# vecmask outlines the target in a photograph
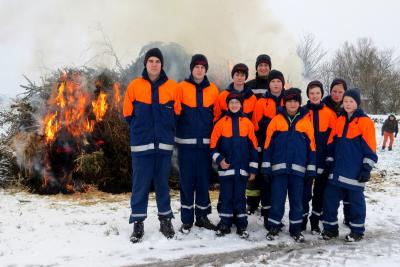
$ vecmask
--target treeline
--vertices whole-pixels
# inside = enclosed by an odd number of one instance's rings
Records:
[[[329,56],[327,51],[325,51],[312,34],[307,34],[302,37],[297,48],[297,53],[304,65],[304,69],[303,76],[308,80],[318,79],[324,84],[325,90],[329,90],[329,85],[335,76],[345,79],[350,87],[354,87],[359,88],[362,98],[362,104],[364,109],[369,113],[375,114],[390,113],[400,113],[400,72],[398,59],[395,56],[395,50],[391,49],[381,49],[377,47],[371,39],[365,38],[358,39],[355,43],[350,43],[346,42]]]

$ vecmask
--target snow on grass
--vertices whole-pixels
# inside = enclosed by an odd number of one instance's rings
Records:
[[[177,234],[173,240],[167,240],[159,231],[159,223],[156,215],[157,211],[153,193],[150,197],[148,215],[145,225],[145,236],[141,243],[133,244],[128,241],[133,227],[127,223],[130,213],[129,200],[130,194],[111,195],[92,190],[86,194],[43,196],[9,190],[0,190],[0,266],[129,266],[137,264],[148,264],[184,266],[201,260],[202,264],[213,266],[223,265],[232,266],[258,266],[262,265],[275,266],[384,266],[400,266],[400,197],[400,141],[396,139],[393,151],[378,151],[379,161],[372,180],[366,189],[367,209],[366,234],[364,241],[354,244],[345,244],[342,239],[349,229],[340,224],[340,238],[326,243],[306,231],[305,235],[307,242],[303,244],[294,244],[287,231],[288,221],[286,212],[284,219],[286,228],[276,241],[266,241],[262,220],[257,214],[249,217],[250,240],[242,240],[235,233],[234,226],[231,234],[218,239],[213,232],[194,227],[189,235],[184,235],[178,232],[180,226],[179,197],[177,192],[172,193],[172,206],[175,217],[173,223]],[[372,116],[378,120],[377,131],[378,147],[381,147],[382,138],[380,134],[382,120],[388,116]],[[215,208],[210,218],[214,223],[219,221]],[[216,207],[216,197],[214,192],[212,207]]]

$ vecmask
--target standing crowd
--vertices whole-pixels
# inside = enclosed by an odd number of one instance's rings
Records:
[[[240,238],[249,238],[247,217],[260,208],[268,240],[274,240],[284,228],[282,221],[287,194],[289,199],[289,234],[297,242],[305,241],[302,232],[306,230],[309,220],[311,232],[327,240],[338,236],[338,210],[341,200],[343,204],[344,222],[350,229],[350,233],[344,239],[351,242],[362,240],[365,229],[366,208],[364,193],[365,184],[369,181],[371,170],[377,161],[374,123],[360,108],[360,92],[356,89],[348,89],[344,79],[333,79],[330,88],[330,95],[323,98],[324,88],[320,81],[311,81],[307,87],[308,102],[302,106],[301,90],[297,88],[285,88],[285,79],[283,73],[277,70],[271,70],[271,58],[264,54],[258,56],[255,63],[256,78],[247,82],[249,70],[245,64],[236,64],[231,71],[232,83],[222,92],[207,78],[208,64],[207,58],[201,54],[194,55],[191,60],[189,77],[178,84],[167,76],[163,68],[164,60],[162,53],[158,48],[152,48],[145,53],[143,74],[128,85],[125,95],[123,113],[129,126],[133,169],[132,180],[131,213],[128,223],[133,223],[133,232],[130,239],[134,244],[143,238],[150,186],[154,184],[161,233],[168,238],[174,237],[175,233],[171,220],[173,216],[168,185],[173,147],[177,148],[180,179],[181,226],[179,230],[184,234],[189,234],[193,225],[214,231],[218,237],[229,234],[234,224]],[[217,210],[221,220],[215,225],[208,218],[212,208],[208,191],[212,161],[217,165],[220,188]],[[388,123],[387,131],[397,135],[397,120],[395,130]]]

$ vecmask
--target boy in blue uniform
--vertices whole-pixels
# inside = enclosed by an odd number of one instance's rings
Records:
[[[268,219],[268,233],[266,238],[273,241],[280,231],[281,221],[284,214],[286,196],[288,193],[290,206],[289,217],[289,231],[292,238],[297,242],[303,242],[304,238],[301,233],[301,229],[303,210],[302,203],[304,180],[311,180],[316,176],[314,131],[310,119],[306,116],[308,112],[305,108],[301,108],[301,91],[297,88],[290,88],[284,92],[284,101],[285,105],[272,120],[268,126],[266,136],[263,155],[262,170],[265,180],[271,180],[271,208]]]
[[[254,131],[254,127],[250,119],[244,116],[242,110],[243,100],[241,94],[236,92],[231,92],[226,99],[228,108],[228,112],[218,121],[213,130],[210,144],[212,157],[218,166],[218,170],[220,185],[220,189],[219,206],[218,210],[220,219],[216,233],[217,236],[223,236],[231,231],[231,227],[234,214],[235,214],[235,222],[237,229],[237,234],[242,238],[248,238],[247,226],[246,199],[245,195],[246,185],[248,180],[254,180],[258,168],[257,141]]]
[[[345,238],[348,242],[360,241],[363,237],[365,229],[366,206],[364,194],[363,194],[366,182],[370,180],[370,173],[378,158],[376,154],[376,144],[375,129],[373,121],[366,115],[360,107],[361,100],[359,92],[355,88],[345,92],[343,99],[343,104],[344,112],[337,120],[335,128],[330,137],[328,143],[328,156],[326,160],[327,164],[331,165],[331,169],[324,197],[323,216],[323,223],[324,229],[322,235],[323,239],[328,240],[338,236],[338,222],[337,218],[338,208],[341,200],[346,193],[348,197],[350,211],[349,224],[351,231]]]

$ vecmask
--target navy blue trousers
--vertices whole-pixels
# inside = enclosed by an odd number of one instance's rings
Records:
[[[137,221],[144,221],[147,217],[148,198],[152,180],[154,182],[158,212],[158,216],[161,217],[172,218],[173,215],[170,204],[170,198],[168,181],[171,168],[171,154],[153,153],[152,154],[136,156],[132,155],[132,164],[133,168],[132,183],[132,192],[130,204],[131,204],[131,214],[129,219],[129,223],[133,223]]]
[[[234,176],[229,176],[219,177],[220,185],[220,194],[219,199],[218,210],[220,218],[220,224],[226,225],[231,228],[232,224],[233,213],[236,216],[235,223],[238,229],[246,229],[248,224],[247,218],[246,207],[246,198],[245,194],[248,177],[246,176],[236,175]]]
[[[349,214],[348,213],[349,224],[351,231],[363,234],[365,230],[366,206],[365,199],[363,191],[358,191],[346,189],[345,188],[334,185],[328,183],[325,192],[324,197],[323,216],[322,214],[324,230],[333,231],[338,231],[338,209],[341,201],[346,195],[348,200]]]
[[[180,191],[181,213],[181,221],[185,224],[193,224],[194,216],[199,217],[206,216],[211,213],[211,207],[209,195],[209,184],[211,161],[210,150],[207,148],[184,148],[178,147],[178,154],[180,177]]]
[[[304,178],[294,175],[290,175],[285,174],[281,175],[273,175],[271,182],[271,208],[269,213],[268,222],[268,228],[279,228],[284,214],[285,210],[286,195],[288,194],[289,198],[289,204],[290,208],[289,215],[289,230],[290,234],[295,234],[301,231],[302,218],[303,212],[303,204],[302,200],[303,198]]]

